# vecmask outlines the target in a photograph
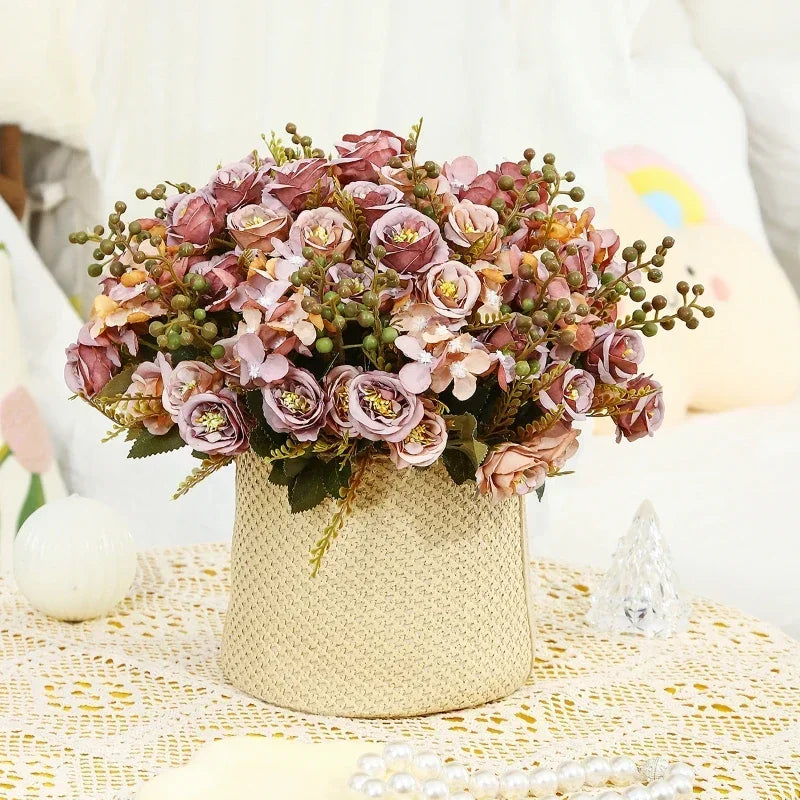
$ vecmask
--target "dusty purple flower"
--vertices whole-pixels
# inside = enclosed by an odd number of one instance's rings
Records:
[[[188,399],[197,394],[219,393],[223,386],[223,375],[215,368],[203,362],[190,360],[181,361],[177,366],[173,367],[164,359],[159,362],[163,383],[162,403],[164,408],[174,421],[178,420],[181,408]]]
[[[566,370],[546,391],[542,390],[539,395],[539,402],[545,410],[551,411],[563,404],[565,417],[573,419],[584,419],[591,407],[595,385],[595,378],[587,371],[574,367]]]
[[[261,189],[258,183],[259,174],[252,164],[245,161],[237,161],[222,167],[213,174],[208,184],[208,189],[222,210],[226,213],[242,205],[260,200]]]
[[[220,231],[222,224],[222,214],[218,213],[217,203],[208,191],[202,190],[189,194],[178,194],[167,199],[166,204],[167,244],[173,247],[185,242],[200,246],[206,246],[214,234]]]
[[[349,396],[349,385],[352,378],[359,374],[362,370],[355,366],[344,364],[333,368],[325,375],[324,384],[326,399],[327,425],[336,434],[342,436],[345,432],[352,436],[359,436],[353,430],[353,426],[348,414]]]
[[[262,387],[267,384],[277,382],[286,376],[290,367],[290,363],[284,355],[266,352],[264,345],[259,336],[254,333],[245,333],[239,336],[234,348],[240,367],[239,382],[242,387]]]
[[[400,207],[390,211],[383,216],[371,227],[369,240],[372,247],[382,245],[386,251],[386,255],[382,260],[383,266],[394,269],[399,273],[419,273],[432,265],[442,263],[447,260],[449,253],[447,245],[442,238],[438,226],[432,220],[416,210],[406,207]]]
[[[154,435],[163,435],[172,428],[174,421],[163,405],[162,396],[164,385],[164,369],[170,367],[163,354],[159,351],[154,362],[141,362],[131,376],[131,383],[125,394],[139,399],[124,402],[124,409],[120,408],[130,421],[140,421],[147,431]]]
[[[313,441],[317,439],[320,431],[326,420],[326,405],[324,395],[315,377],[305,369],[290,367],[284,378],[263,388],[263,411],[267,422],[274,431],[292,434],[298,441]]]
[[[594,343],[586,354],[587,369],[596,374],[604,384],[624,384],[637,373],[638,366],[644,358],[644,349],[642,341],[638,333],[631,330],[618,330],[613,323],[594,329],[595,338]]]
[[[452,208],[444,225],[444,237],[455,246],[466,249],[485,239],[485,244],[477,255],[490,260],[500,250],[501,240],[499,228],[499,218],[497,212],[488,206],[476,204],[468,200],[462,200]]]
[[[346,192],[351,194],[355,202],[364,213],[366,222],[370,227],[387,212],[397,207],[405,205],[403,193],[396,187],[388,184],[378,184],[368,181],[356,181],[347,185]]]
[[[266,203],[247,205],[229,214],[227,218],[227,227],[231,235],[240,247],[247,249],[256,249],[266,253],[272,252],[274,248],[273,239],[280,241],[286,240],[291,220],[290,211],[270,198],[274,201],[270,204]]]
[[[454,261],[447,261],[428,270],[422,279],[420,286],[423,299],[437,309],[441,316],[456,320],[463,320],[473,309],[480,295],[482,286],[480,279],[470,266]]]
[[[212,256],[210,259],[193,263],[188,269],[188,273],[198,274],[204,277],[209,284],[209,288],[199,299],[205,307],[214,306],[213,310],[220,310],[226,306],[226,302],[235,288],[243,281],[246,270],[240,266],[238,255],[232,251]]]
[[[417,396],[405,388],[397,375],[378,370],[374,370],[354,376],[350,381],[348,403],[348,412],[350,421],[354,430],[365,438],[374,441],[398,442],[404,440],[421,420],[424,413],[424,406]]]
[[[378,170],[386,165],[391,157],[400,154],[404,141],[391,131],[373,129],[360,134],[346,134],[341,141],[335,145],[340,157],[334,162],[342,183],[348,183],[352,181],[367,181],[377,179]]]
[[[299,212],[305,208],[307,199],[318,186],[323,200],[331,191],[332,183],[328,174],[329,162],[323,158],[309,158],[289,162],[274,170],[272,180],[265,185],[261,199],[266,199],[266,195],[270,195],[278,200],[292,212]]]
[[[562,259],[562,269],[567,275],[575,271],[582,276],[584,282],[572,288],[582,292],[594,289],[598,286],[599,278],[593,267],[595,252],[595,245],[586,239],[576,238],[564,243],[559,250],[559,255]],[[567,248],[576,248],[576,253],[568,255]]]
[[[218,392],[208,392],[191,395],[181,406],[178,421],[181,438],[193,449],[211,455],[237,455],[247,450],[249,446],[249,430],[236,396],[230,389],[223,389]]]
[[[446,447],[448,437],[446,423],[442,416],[435,412],[433,404],[429,400],[423,399],[424,413],[422,419],[402,441],[389,443],[389,456],[395,466],[400,470],[411,466],[420,467],[426,467],[432,465],[439,457]]]
[[[662,423],[664,415],[664,406],[662,386],[659,382],[648,376],[639,375],[628,382],[626,388],[643,394],[643,396],[631,399],[616,408],[612,416],[617,426],[617,442],[624,436],[629,442],[648,436],[652,436]]]
[[[94,338],[90,333],[90,323],[86,323],[80,330],[77,341],[66,349],[67,360],[64,373],[65,382],[71,391],[84,397],[91,398],[101,391],[121,366],[121,360],[118,348],[114,345],[107,335],[100,335]]]
[[[353,233],[347,220],[342,213],[337,210],[324,207],[314,209],[305,211],[299,214],[290,231],[288,245],[291,251],[296,254],[301,254],[304,247],[311,247],[315,254],[328,258],[336,252],[346,258],[353,246]]]

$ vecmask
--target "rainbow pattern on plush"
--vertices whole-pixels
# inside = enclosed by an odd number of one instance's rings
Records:
[[[623,173],[637,195],[662,221],[673,229],[713,221],[715,217],[707,196],[680,169],[656,152],[636,146],[616,149],[608,152],[605,157],[608,164]]]

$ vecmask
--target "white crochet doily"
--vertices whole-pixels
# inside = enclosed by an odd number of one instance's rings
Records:
[[[399,721],[359,721],[298,715],[251,699],[223,683],[216,657],[227,598],[229,549],[225,544],[144,553],[132,595],[112,616],[81,624],[57,623],[33,611],[8,582],[0,580],[0,796],[6,800],[34,798],[125,798],[140,783],[163,769],[185,763],[199,747],[220,737],[246,733],[318,741],[347,738],[379,741],[406,737],[472,764],[528,766],[595,754],[665,755],[696,767],[701,798],[800,798],[800,644],[773,627],[714,603],[697,601],[688,633],[668,641],[627,637],[608,642],[594,634],[583,621],[594,576],[551,563],[535,563],[538,626],[536,666],[527,686],[506,700],[472,710]]]

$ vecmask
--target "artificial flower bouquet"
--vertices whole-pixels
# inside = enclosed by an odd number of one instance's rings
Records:
[[[584,193],[548,152],[537,165],[533,149],[484,173],[468,155],[440,163],[418,157],[419,123],[406,138],[382,129],[345,135],[328,157],[288,123],[289,146],[272,134],[266,155],[256,151],[216,171],[200,190],[184,182],[137,190],[136,197],[158,202],[153,216],[125,222],[126,203],[119,201],[104,226],[71,234],[71,241],[95,247],[89,273],[101,283],[89,320],[67,352],[66,380],[70,388],[114,421],[112,435],[125,434],[132,459],[187,447],[200,463],[178,490],[180,494],[248,449],[271,464],[268,481],[284,486],[293,512],[308,511],[329,496],[339,505],[311,552],[314,574],[354,501],[361,476],[378,459],[388,459],[397,470],[424,470],[441,461],[455,484],[473,483],[476,491],[500,500],[543,490],[545,479],[561,474],[577,447],[576,421],[593,416],[611,416],[621,437],[632,440],[654,433],[663,419],[660,383],[643,372],[643,338],[681,322],[691,329],[714,309],[700,304],[703,286],[677,285],[683,301],[675,314],[662,314],[668,301],[659,293],[648,300],[644,282],[658,283],[672,240],[667,236],[648,257],[642,240],[623,248],[613,230],[595,228],[593,208],[579,209]]]

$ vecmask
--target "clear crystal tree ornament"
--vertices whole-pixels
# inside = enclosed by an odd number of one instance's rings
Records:
[[[691,605],[682,594],[667,545],[662,535],[660,523],[652,503],[646,499],[640,506],[627,533],[620,538],[609,569],[591,596],[592,605],[587,615],[587,622],[598,631],[613,633],[630,633],[648,636],[668,636],[686,629]]]

